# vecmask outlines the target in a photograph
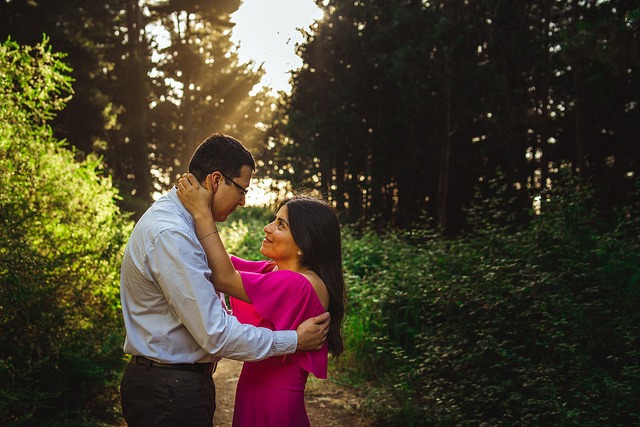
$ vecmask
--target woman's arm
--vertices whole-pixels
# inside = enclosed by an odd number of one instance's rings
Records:
[[[225,293],[246,302],[251,303],[244,288],[240,274],[234,269],[217,230],[211,209],[212,201],[215,196],[209,176],[203,188],[193,174],[185,174],[179,181],[177,194],[184,205],[194,217],[196,224],[196,233],[208,258],[208,264],[212,271],[212,281],[217,291]],[[330,320],[330,313],[326,312],[318,316],[305,320],[296,329],[298,341],[296,350],[319,350],[326,341]]]
[[[196,234],[206,254],[209,266],[212,272],[211,279],[217,291],[230,295],[243,301],[251,303],[245,291],[240,274],[235,270],[218,232],[211,210],[212,201],[215,196],[215,192],[208,176],[205,187],[202,187],[193,174],[184,174],[179,180],[177,194],[184,206],[194,216]]]

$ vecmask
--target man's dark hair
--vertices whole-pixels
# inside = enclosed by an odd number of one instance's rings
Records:
[[[215,171],[218,171],[230,177],[234,178],[239,176],[241,167],[246,165],[255,170],[255,160],[252,155],[242,143],[233,137],[223,134],[217,133],[210,136],[199,145],[193,154],[189,163],[189,171],[197,178],[199,182],[203,182],[208,175]]]

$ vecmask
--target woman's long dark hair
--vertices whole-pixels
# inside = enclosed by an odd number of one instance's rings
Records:
[[[293,239],[302,252],[300,266],[314,271],[323,281],[327,288],[330,297],[330,301],[328,310],[331,315],[331,321],[327,340],[329,352],[336,357],[342,353],[344,346],[340,328],[346,312],[346,292],[342,264],[342,251],[340,225],[334,209],[324,200],[306,196],[297,196],[286,200],[280,206],[287,206],[289,224]]]

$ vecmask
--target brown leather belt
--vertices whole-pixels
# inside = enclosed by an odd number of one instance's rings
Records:
[[[191,372],[205,374],[211,374],[216,371],[217,363],[180,363],[170,364],[157,362],[142,356],[132,356],[130,363],[144,365],[148,367],[156,367],[160,368],[181,370]]]

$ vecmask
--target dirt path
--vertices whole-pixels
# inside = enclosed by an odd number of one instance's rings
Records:
[[[358,400],[347,390],[328,380],[321,381],[310,377],[305,393],[306,399],[306,407],[312,427],[370,427],[374,425],[371,421],[361,416],[357,411],[359,404]],[[217,406],[214,423],[216,427],[231,427],[236,384],[241,368],[241,362],[223,359],[219,364],[216,372],[213,376],[216,384],[216,402]]]

